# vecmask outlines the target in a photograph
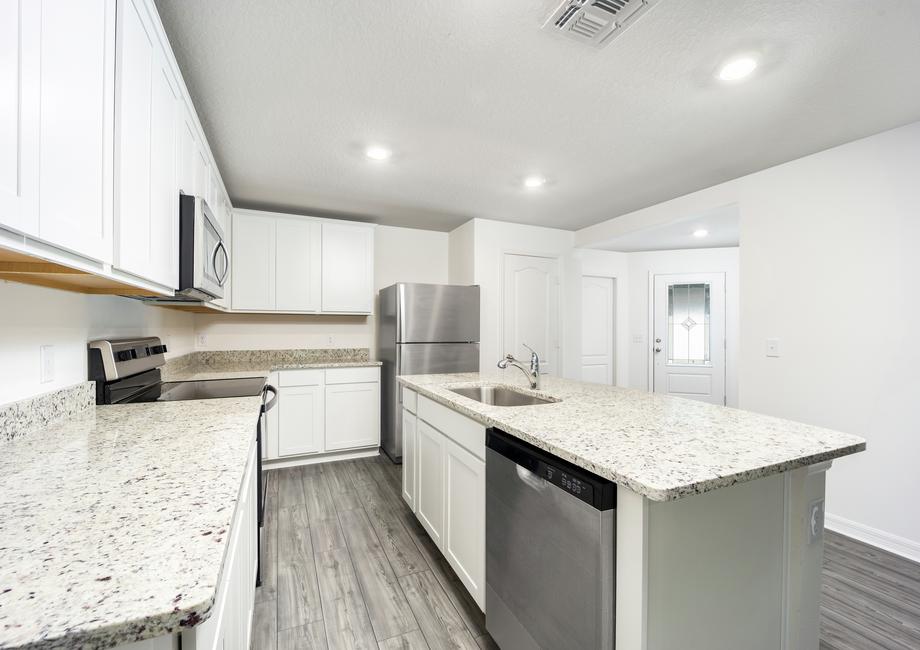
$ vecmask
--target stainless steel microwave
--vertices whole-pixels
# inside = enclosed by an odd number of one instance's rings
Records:
[[[230,256],[224,232],[220,224],[203,198],[189,195],[180,195],[180,226],[179,289],[177,294],[198,300],[207,301],[224,298],[224,289],[230,273]]]

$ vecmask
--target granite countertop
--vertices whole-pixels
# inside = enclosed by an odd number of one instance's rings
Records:
[[[369,360],[367,348],[335,348],[329,349],[244,350],[201,351],[170,359],[161,370],[163,381],[180,381],[222,379],[253,377],[267,377],[272,371],[302,369],[316,369],[381,366],[381,362]]]
[[[865,440],[857,436],[750,412],[691,400],[641,391],[543,376],[539,392],[522,388],[524,377],[514,374],[504,377],[492,377],[475,373],[399,376],[399,382],[488,426],[495,427],[613,481],[655,501],[669,501],[859,452],[866,448]],[[530,393],[561,399],[558,403],[511,407],[489,406],[449,391],[451,387],[505,384]]]
[[[261,397],[238,398],[93,407],[4,443],[0,461],[3,489],[0,495],[0,648],[28,647],[97,649],[174,632],[206,620],[212,608],[228,542],[228,536],[249,452],[254,441]]]

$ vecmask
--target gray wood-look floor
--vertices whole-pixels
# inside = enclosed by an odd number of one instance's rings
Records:
[[[828,531],[825,536],[825,545],[821,613],[821,650],[920,650],[920,565],[898,556],[841,535]]]
[[[484,617],[401,498],[399,468],[383,457],[269,471],[263,553],[263,584],[257,591],[253,638],[253,650],[287,650],[367,648],[391,649],[496,648],[485,630]],[[829,531],[826,535],[821,628],[821,650],[920,650],[920,565]]]
[[[483,615],[400,496],[400,468],[384,458],[378,457],[272,471],[268,472],[261,587],[257,589],[252,649],[257,650],[303,650],[315,648],[407,649],[454,648],[477,650],[496,647],[486,633]]]

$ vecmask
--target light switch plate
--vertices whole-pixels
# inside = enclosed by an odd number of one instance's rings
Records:
[[[44,345],[40,347],[41,383],[48,383],[54,381],[55,366],[54,355],[54,345]]]
[[[766,357],[780,357],[780,342],[779,338],[766,338]]]

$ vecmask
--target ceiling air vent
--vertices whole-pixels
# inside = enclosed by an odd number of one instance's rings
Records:
[[[544,25],[544,29],[556,32],[578,41],[600,47],[606,45],[623,32],[655,4],[658,0],[565,0],[551,15]]]

